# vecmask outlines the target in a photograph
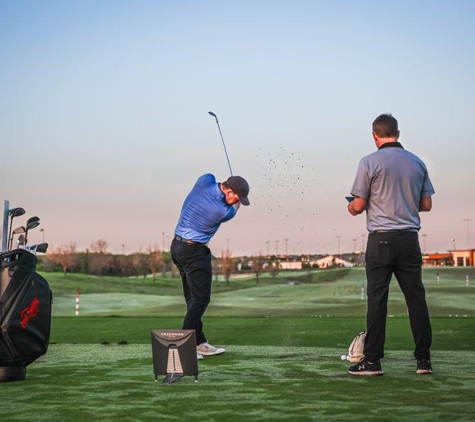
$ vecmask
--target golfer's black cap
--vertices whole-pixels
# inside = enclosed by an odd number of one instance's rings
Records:
[[[230,189],[237,194],[242,205],[246,206],[251,205],[248,198],[249,190],[249,184],[245,179],[240,176],[232,176],[227,179],[227,183]]]

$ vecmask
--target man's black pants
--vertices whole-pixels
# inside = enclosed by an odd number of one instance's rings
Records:
[[[424,286],[422,282],[422,256],[417,232],[407,231],[391,231],[379,233],[369,233],[366,256],[367,293],[368,297],[367,324],[367,331],[364,350],[365,355],[369,361],[384,357],[384,349],[389,286],[393,273],[396,278],[404,295],[408,309],[410,323],[415,345],[414,355],[416,359],[430,358],[430,348],[432,340],[432,333]]]
[[[212,277],[211,254],[210,249],[204,244],[197,243],[191,244],[174,239],[171,245],[171,254],[173,262],[179,270],[182,281],[184,295],[187,307],[187,312],[183,322],[182,329],[194,329],[196,332],[197,345],[207,341],[203,331],[202,317],[210,301]]]

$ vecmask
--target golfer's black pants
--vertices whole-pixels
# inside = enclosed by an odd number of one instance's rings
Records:
[[[173,239],[171,246],[171,252],[172,260],[179,270],[182,281],[184,295],[187,308],[187,312],[183,322],[182,329],[194,329],[196,332],[197,345],[207,341],[203,331],[202,317],[210,301],[212,277],[211,254],[210,250],[205,244],[190,244]]]
[[[417,232],[403,231],[392,231],[380,233],[369,233],[366,254],[367,293],[368,297],[367,324],[367,331],[364,350],[365,355],[370,361],[384,357],[384,348],[386,329],[387,306],[390,280],[394,274],[404,295],[408,310],[410,323],[415,345],[414,355],[417,359],[430,358],[430,348],[432,340],[431,326],[422,277],[422,256]]]

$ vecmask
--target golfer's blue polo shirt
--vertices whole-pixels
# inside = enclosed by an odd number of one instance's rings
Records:
[[[224,194],[217,183],[214,175],[210,174],[205,174],[198,179],[193,188],[185,200],[183,205],[178,223],[174,233],[186,239],[201,243],[208,243],[223,222],[228,221],[234,217],[237,211],[234,206],[226,204]]]

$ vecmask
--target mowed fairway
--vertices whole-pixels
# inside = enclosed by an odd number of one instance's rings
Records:
[[[281,273],[279,278],[273,280],[268,277],[261,280],[257,285],[253,279],[235,280],[228,285],[223,281],[214,282],[212,301],[206,313],[207,317],[245,316],[318,317],[352,316],[361,317],[366,314],[366,297],[364,289],[365,283],[364,268],[319,271],[315,272],[311,282],[301,282],[294,273]],[[54,308],[54,316],[75,316],[75,292],[79,286],[84,293],[80,297],[81,316],[144,316],[149,315],[182,317],[185,311],[184,299],[181,295],[181,282],[178,278],[161,281],[141,280],[134,279],[126,283],[121,278],[115,285],[109,281],[102,287],[102,280],[92,277],[82,280],[79,275],[67,276],[52,283],[53,292],[57,289],[61,292],[60,296],[55,295]],[[475,269],[449,268],[445,269],[425,269],[424,278],[431,315],[445,317],[475,317],[474,297],[475,293]],[[389,316],[407,316],[407,310],[403,296],[396,281],[393,278],[388,309]],[[466,287],[467,273],[473,282]],[[64,291],[64,285],[70,283],[69,292]]]
[[[466,285],[466,274],[475,283],[475,270],[455,269],[424,270],[434,335],[433,354],[434,375],[428,376],[416,375],[412,351],[413,345],[404,300],[394,279],[390,298],[386,356],[382,363],[385,376],[373,378],[352,377],[347,372],[349,363],[339,360],[354,336],[364,328],[366,305],[360,296],[365,272],[360,269],[315,275],[314,281],[288,285],[292,274],[281,274],[277,280],[263,279],[258,286],[253,279],[215,283],[212,302],[204,321],[209,341],[228,350],[223,356],[209,357],[199,362],[199,382],[188,376],[169,386],[154,381],[151,356],[150,330],[154,328],[180,328],[184,310],[178,280],[131,282],[143,294],[135,294],[129,283],[119,284],[101,291],[102,280],[72,278],[52,281],[53,293],[60,282],[62,287],[56,289],[51,344],[47,354],[28,367],[26,382],[0,384],[2,403],[1,420],[51,420],[81,421],[204,420],[210,421],[261,420],[459,420],[475,420],[475,373],[472,368],[475,357],[475,287]],[[81,316],[74,317],[74,292],[77,287],[89,292],[81,295]],[[61,290],[73,279],[70,291]]]

